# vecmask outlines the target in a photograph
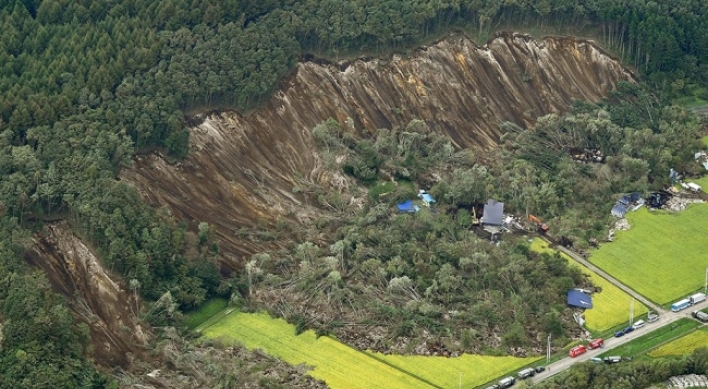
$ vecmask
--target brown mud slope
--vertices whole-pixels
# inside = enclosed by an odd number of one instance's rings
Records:
[[[633,75],[618,62],[589,41],[553,36],[539,41],[523,35],[503,34],[481,47],[466,38],[450,38],[419,50],[411,58],[393,57],[389,59],[361,60],[336,64],[302,63],[274,96],[256,111],[246,115],[230,112],[203,116],[204,121],[191,130],[192,153],[184,162],[173,167],[157,155],[138,158],[134,168],[125,170],[122,178],[135,184],[153,205],[169,207],[177,217],[194,223],[205,221],[217,227],[222,249],[233,266],[241,257],[263,249],[261,244],[234,233],[241,227],[272,226],[280,217],[298,222],[317,213],[293,188],[308,183],[330,185],[338,180],[322,171],[310,131],[317,124],[331,117],[354,128],[361,137],[378,129],[403,126],[413,119],[423,119],[432,130],[447,134],[459,148],[470,147],[489,150],[495,146],[500,136],[499,125],[508,120],[527,127],[538,116],[567,109],[575,99],[598,100],[621,80],[633,80]]]
[[[27,252],[26,257],[28,262],[42,269],[47,275],[55,290],[63,294],[70,302],[72,311],[79,319],[88,324],[91,338],[93,358],[105,366],[121,366],[126,367],[129,362],[127,354],[140,355],[148,338],[143,331],[131,307],[135,302],[129,293],[111,279],[91,251],[80,239],[73,235],[65,222],[46,226],[43,232],[33,237],[33,248]]]

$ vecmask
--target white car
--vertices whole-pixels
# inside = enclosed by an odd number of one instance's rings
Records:
[[[645,324],[646,323],[642,320],[637,320],[632,326],[632,328],[637,329],[643,327]]]

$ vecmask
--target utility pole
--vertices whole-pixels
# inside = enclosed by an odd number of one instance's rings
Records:
[[[633,322],[634,312],[634,298],[632,298],[630,304],[630,309],[629,322],[629,326],[632,326]]]
[[[551,334],[549,334],[547,338],[547,364],[551,363],[550,362],[551,352]]]

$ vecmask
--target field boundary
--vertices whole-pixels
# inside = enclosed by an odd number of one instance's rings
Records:
[[[232,312],[238,308],[235,307],[228,307],[216,314],[211,317],[198,326],[194,328],[194,332],[201,333],[207,328],[219,321]]]

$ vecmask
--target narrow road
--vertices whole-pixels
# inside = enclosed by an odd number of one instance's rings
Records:
[[[621,289],[636,299],[644,304],[650,309],[661,315],[666,314],[668,311],[657,305],[635,291],[619,281],[601,269],[591,263],[576,253],[558,244],[555,248],[568,255],[576,261],[607,280],[609,282]],[[549,243],[551,243],[543,237],[541,237]]]
[[[673,312],[669,311],[660,315],[658,321],[651,323],[647,323],[645,326],[619,338],[612,338],[606,339],[602,348],[587,351],[586,353],[574,358],[567,357],[561,360],[547,366],[545,371],[536,375],[531,381],[535,383],[542,381],[567,369],[575,363],[587,361],[591,358],[603,353],[609,350],[629,342],[637,338],[653,331],[661,327],[672,323],[682,318],[692,318],[691,311],[698,310],[708,307],[708,300],[707,300],[679,312]]]

